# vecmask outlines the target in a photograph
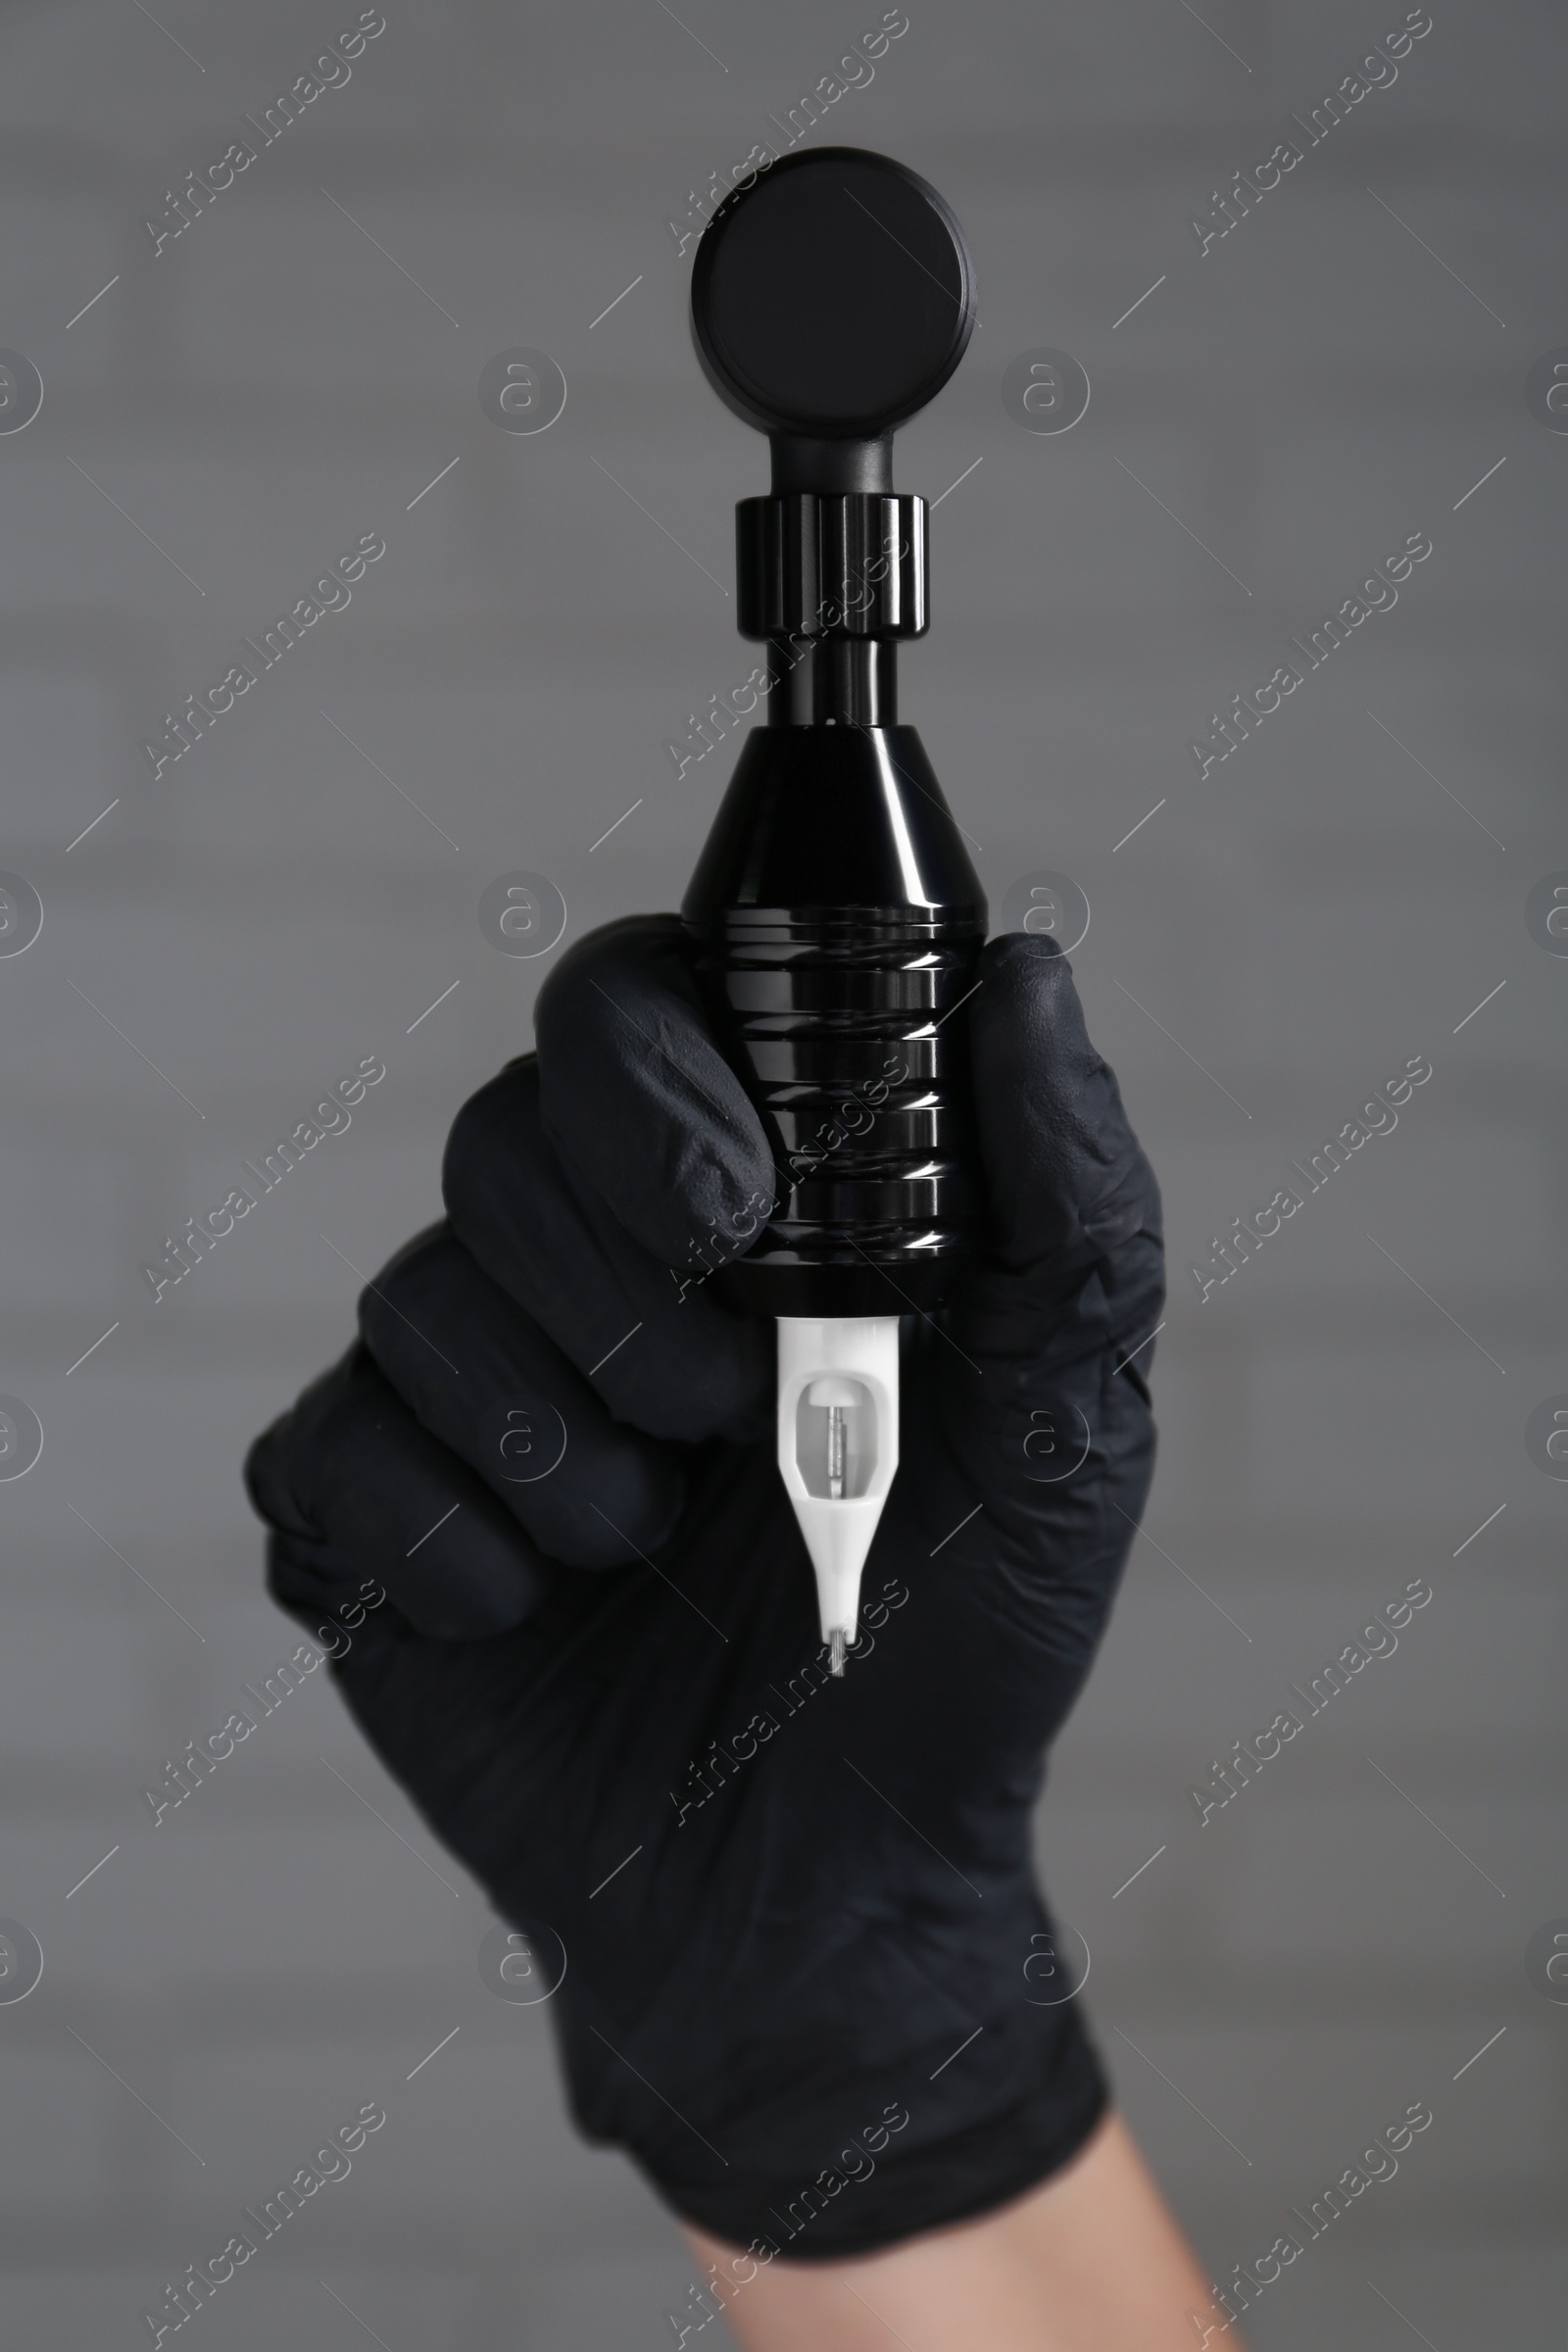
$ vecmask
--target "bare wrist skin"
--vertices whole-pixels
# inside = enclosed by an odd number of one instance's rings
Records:
[[[706,2281],[705,2301],[693,2298],[692,2333],[716,2304],[744,2352],[887,2352],[899,2340],[911,2352],[954,2352],[961,2345],[984,2343],[988,2352],[1191,2352],[1208,2328],[1213,2345],[1245,2352],[1233,2323],[1228,2325],[1119,2117],[1110,2114],[1072,2163],[1024,2196],[990,2214],[908,2239],[875,2254],[828,2262],[776,2259],[766,2265],[688,2225],[682,2228]]]

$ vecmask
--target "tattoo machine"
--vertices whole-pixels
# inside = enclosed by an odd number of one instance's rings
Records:
[[[737,1304],[778,1318],[778,1462],[815,1574],[822,1635],[836,1675],[857,1636],[860,1575],[899,1462],[899,1318],[937,1307],[959,1261],[975,1210],[964,1010],[987,927],[986,901],[915,728],[898,720],[896,646],[926,631],[927,502],[892,489],[892,434],[940,391],[960,362],[974,325],[972,267],[960,228],[943,198],[909,168],[870,151],[833,146],[783,158],[729,194],[704,231],[693,266],[693,333],[706,375],[726,404],[771,440],[771,492],[736,509],[739,631],[767,646],[768,722],[751,729],[681,908],[718,1038],[761,1117],[774,1153],[777,1193],[766,1225],[721,1279]]]

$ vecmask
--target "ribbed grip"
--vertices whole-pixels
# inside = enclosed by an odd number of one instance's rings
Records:
[[[753,730],[682,908],[716,1033],[766,1126],[777,1173],[774,1214],[725,1278],[746,1306],[776,1315],[876,1315],[936,1305],[974,1227],[976,1210],[966,1042],[976,960],[987,930],[985,899],[914,729],[803,726]]]
[[[771,1311],[900,1312],[935,1300],[975,1210],[968,1165],[970,1126],[962,1012],[982,936],[974,923],[869,906],[839,910],[732,909],[702,956],[711,1001],[723,999],[731,1061],[744,1079],[773,1142],[779,1187],[773,1218],[737,1273],[753,1282],[790,1271],[799,1304]],[[851,1290],[867,1303],[846,1305]],[[826,1268],[824,1285],[806,1279]]]
[[[753,640],[842,634],[859,638],[907,639],[927,630],[927,503],[918,496],[855,492],[838,495],[795,494],[744,500],[737,507],[738,629]]]

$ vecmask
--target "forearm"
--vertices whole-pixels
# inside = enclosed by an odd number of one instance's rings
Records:
[[[884,2352],[895,2337],[914,2352],[949,2352],[959,2344],[984,2343],[988,2352],[1192,2352],[1208,2327],[1214,2346],[1242,2352],[1238,2336],[1211,2303],[1208,2287],[1120,2120],[1111,2115],[1072,2165],[1001,2211],[903,2242],[881,2253],[836,2262],[773,2261],[764,2267],[690,2227],[684,2231],[703,2267],[710,2301],[722,2305],[727,2325],[746,2352]]]

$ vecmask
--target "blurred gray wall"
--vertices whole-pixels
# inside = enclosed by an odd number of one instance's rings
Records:
[[[0,1909],[43,1947],[42,1983],[0,2014],[5,2342],[41,2352],[147,2341],[138,2314],[366,2101],[388,2125],[194,2325],[210,2350],[659,2346],[692,2277],[670,2224],[621,2160],[575,2144],[555,2086],[545,2013],[489,1998],[474,1966],[488,1909],[424,1834],[317,1677],[157,1830],[139,1790],[296,1641],[267,1601],[238,1468],[246,1441],[347,1338],[359,1279],[437,1208],[440,1147],[460,1102],[527,1039],[541,961],[497,953],[475,915],[485,885],[519,868],[549,876],[581,929],[678,897],[733,759],[728,743],[678,780],[664,742],[747,669],[729,588],[733,501],[764,486],[762,444],[714,403],[687,344],[687,254],[664,225],[878,23],[875,5],[491,7],[397,0],[353,69],[157,255],[140,220],[296,78],[356,8],[12,4],[0,32],[1,343],[42,374],[42,413],[0,444],[6,583],[3,865],[41,900],[42,934],[0,965],[5,1043],[3,1389],[38,1417],[42,1457],[0,1489],[4,1605]],[[1093,1955],[1087,2000],[1128,2111],[1215,2275],[1251,2260],[1411,2101],[1434,2125],[1256,2303],[1259,2348],[1557,2341],[1568,2273],[1558,2236],[1566,2015],[1526,1972],[1531,1936],[1566,1915],[1560,1712],[1564,1487],[1530,1458],[1526,1421],[1568,1384],[1563,1339],[1562,1016],[1568,965],[1525,902],[1568,858],[1560,786],[1568,442],[1530,412],[1526,368],[1568,339],[1562,263],[1567,23],[1540,0],[1433,1],[1433,29],[1313,148],[1289,125],[1404,16],[1367,1],[1127,0],[1091,10],[908,0],[908,28],[813,135],[894,152],[952,199],[978,258],[981,328],[954,384],[899,440],[899,483],[936,498],[932,635],[904,662],[906,704],[975,840],[995,909],[1021,876],[1065,874],[1093,909],[1078,983],[1165,1189],[1173,1288],[1155,1374],[1162,1466],[1102,1663],[1061,1745],[1039,1831],[1049,1889]],[[206,1262],[155,1305],[137,1267],[365,1055],[386,1079]],[[141,741],[368,531],[387,553],[188,755],[154,779]],[[1235,754],[1201,777],[1188,743],[1415,532],[1434,552]],[[1201,1825],[1188,1792],[1413,1578],[1433,1599],[1236,1799]],[[1186,1270],[1414,1055],[1433,1072],[1399,1113],[1205,1300]],[[503,432],[479,407],[484,363],[517,346],[548,353],[570,392],[549,432]],[[1093,393],[1070,432],[1025,431],[1001,397],[1007,364],[1042,346],[1071,354]],[[1188,220],[1289,134],[1304,160],[1205,252]]]

